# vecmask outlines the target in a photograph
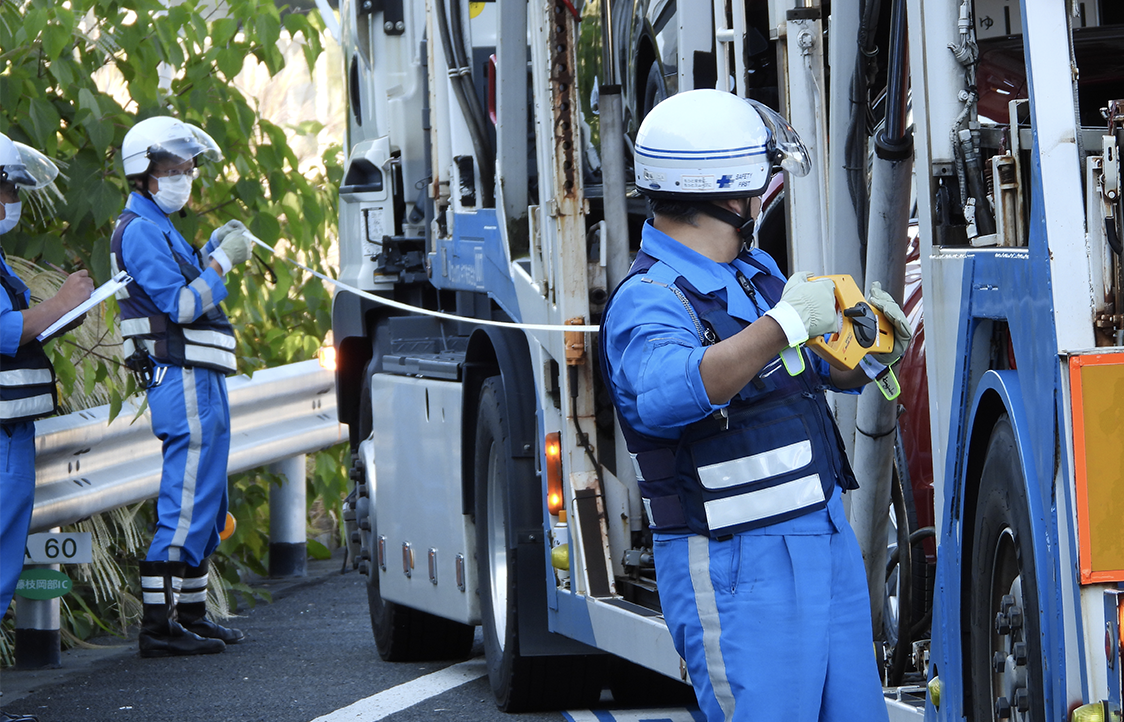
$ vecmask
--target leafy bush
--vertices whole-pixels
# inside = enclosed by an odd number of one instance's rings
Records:
[[[139,119],[170,114],[205,129],[223,149],[223,161],[202,166],[188,208],[171,219],[187,239],[201,246],[210,230],[234,218],[244,221],[255,235],[279,251],[329,275],[329,253],[336,234],[336,192],[342,173],[340,145],[323,142],[338,132],[340,119],[328,117],[269,120],[267,114],[278,93],[261,91],[261,80],[276,80],[292,57],[314,77],[323,77],[323,21],[316,12],[291,12],[263,0],[227,0],[220,15],[208,4],[187,1],[169,8],[162,0],[12,0],[0,3],[0,131],[55,158],[62,170],[55,195],[39,194],[29,205],[20,227],[0,238],[7,255],[68,269],[87,268],[99,284],[109,277],[109,239],[129,190],[118,153],[125,134]],[[257,250],[257,259],[232,271],[226,280],[230,294],[224,305],[237,332],[240,371],[245,372],[313,358],[330,326],[331,290],[306,273]],[[109,403],[114,414],[136,389],[131,376],[121,371],[118,341],[104,334],[95,343],[72,335],[49,348],[68,402],[87,396],[91,404]],[[239,534],[220,549],[238,559],[236,564],[218,566],[230,586],[240,584],[237,569],[260,570],[268,539],[267,473],[261,472],[231,477],[231,507],[239,518]],[[335,511],[346,488],[346,450],[336,447],[310,460],[310,501]],[[105,596],[78,594],[71,632],[80,638],[122,615],[103,607]],[[143,528],[152,511],[149,503],[138,522]],[[107,317],[116,311],[111,301],[105,308]],[[293,147],[314,149],[298,156]]]

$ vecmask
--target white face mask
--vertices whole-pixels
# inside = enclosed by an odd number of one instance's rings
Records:
[[[15,228],[20,219],[22,206],[22,202],[18,201],[14,203],[4,203],[5,217],[0,220],[0,235],[8,232]]]
[[[164,213],[170,214],[183,208],[190,196],[193,179],[189,176],[182,175],[171,177],[157,178],[158,190],[153,196],[153,200]]]

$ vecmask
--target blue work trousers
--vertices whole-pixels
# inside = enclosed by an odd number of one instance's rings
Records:
[[[207,369],[169,366],[162,381],[147,392],[153,431],[163,443],[163,467],[157,507],[157,526],[146,561],[184,561],[196,567],[219,546],[219,534],[225,523],[228,502],[227,471],[230,441],[230,421],[225,379],[221,373]]]
[[[888,717],[873,651],[868,595],[863,562],[854,532],[844,522],[838,532],[823,534],[740,534],[721,542],[701,536],[657,536],[654,549],[662,609],[678,653],[684,658],[702,710],[709,722],[885,722]]]
[[[5,425],[0,430],[0,617],[5,613],[14,593],[23,565],[25,547],[33,509],[35,485],[35,428],[32,422]]]

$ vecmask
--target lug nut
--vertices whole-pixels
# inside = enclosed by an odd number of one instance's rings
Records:
[[[1006,697],[999,697],[995,703],[995,714],[998,719],[1009,719],[1011,715],[1011,707],[1010,703]]]
[[[998,634],[1003,635],[1009,634],[1011,630],[1010,621],[1008,615],[1003,612],[999,612],[996,616],[995,624],[995,628]]]
[[[1014,698],[1015,702],[1015,708],[1020,712],[1028,712],[1030,704],[1028,690],[1024,687],[1020,687],[1015,690]]]
[[[1016,665],[1022,666],[1026,665],[1028,658],[1028,646],[1026,642],[1016,642],[1013,646],[1013,654]]]
[[[1015,604],[1015,600],[1013,595],[1004,595],[1001,599],[1001,611],[1007,613]]]
[[[371,525],[369,517],[363,517],[358,520],[358,525],[361,530],[370,531]]]
[[[1009,623],[1012,629],[1021,629],[1023,625],[1023,614],[1021,608],[1017,606],[1013,606],[1008,612]]]
[[[357,545],[361,544],[361,537],[360,532],[357,530],[351,533],[350,538],[350,542]]]
[[[369,561],[365,560],[360,560],[358,567],[359,573],[365,576],[369,574],[370,570],[370,566]]]
[[[1003,652],[997,651],[993,654],[992,665],[993,673],[999,674],[1003,673],[1005,668],[1006,657]]]

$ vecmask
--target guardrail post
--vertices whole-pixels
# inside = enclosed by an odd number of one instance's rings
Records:
[[[301,454],[269,465],[268,470],[285,478],[283,484],[270,486],[270,550],[269,573],[272,578],[306,576],[306,531],[307,525],[306,502],[306,454]]]
[[[19,669],[52,669],[61,667],[61,624],[60,601],[58,597],[42,600],[29,599],[21,596],[16,602],[15,629],[15,666]],[[24,570],[37,569],[48,569],[59,571],[61,565],[35,565],[29,564],[24,566]],[[57,526],[50,531],[59,532]]]

